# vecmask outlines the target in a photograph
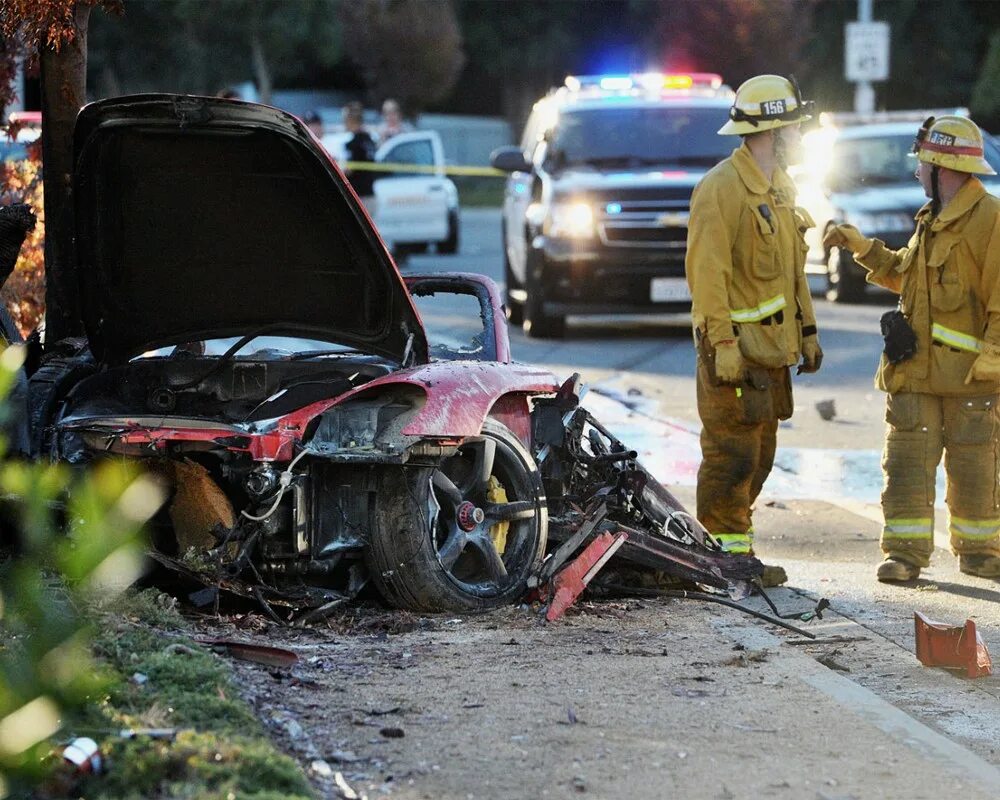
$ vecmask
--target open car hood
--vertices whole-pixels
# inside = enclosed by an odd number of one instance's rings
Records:
[[[427,347],[424,330],[398,271],[346,181],[302,122],[275,108],[221,99],[173,95],[145,95],[117,98],[88,105],[80,112],[75,129],[75,168],[76,254],[83,321],[95,358],[116,363],[150,349],[184,342],[249,334],[258,331],[331,341],[402,361],[409,348],[416,361],[426,361]]]

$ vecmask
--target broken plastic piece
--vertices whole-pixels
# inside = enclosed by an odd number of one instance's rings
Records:
[[[577,558],[556,575],[552,582],[553,590],[550,603],[546,615],[546,621],[551,622],[561,617],[585,589],[590,581],[625,542],[628,538],[628,534],[620,532],[614,535],[609,532],[604,532],[595,538],[582,552]]]
[[[969,678],[989,676],[992,672],[991,658],[985,643],[977,631],[974,621],[970,619],[965,622],[964,626],[953,626],[931,620],[919,612],[914,612],[916,647],[916,656],[924,666],[963,670]]]
[[[97,743],[90,737],[78,737],[68,744],[63,751],[63,758],[66,763],[72,765],[77,775],[94,774],[100,774],[103,769],[101,753]]]

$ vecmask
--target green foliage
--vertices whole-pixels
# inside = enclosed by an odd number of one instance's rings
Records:
[[[131,583],[138,574],[141,526],[162,500],[160,487],[134,467],[108,462],[83,475],[74,474],[59,465],[8,460],[0,465],[0,491],[6,498],[5,510],[15,520],[3,534],[16,541],[17,552],[0,569],[0,634],[4,645],[0,666],[0,794],[38,780],[48,767],[49,738],[59,732],[68,716],[94,702],[108,687],[108,675],[96,665],[87,647],[86,625],[78,608],[87,597],[105,595]],[[10,347],[0,357],[0,389],[9,388],[20,362],[20,348]],[[68,536],[62,532],[56,510],[67,497]],[[57,572],[65,576],[65,582],[54,577]]]
[[[452,178],[458,190],[461,207],[500,207],[503,201],[504,191],[504,181],[495,177],[465,176],[457,175]]]
[[[109,675],[104,701],[79,722],[80,731],[152,727],[170,727],[180,731],[174,740],[139,737],[131,739],[109,736],[101,744],[109,765],[108,773],[90,779],[81,795],[98,800],[121,800],[154,797],[222,799],[233,796],[259,799],[311,797],[310,785],[296,763],[272,746],[246,704],[240,700],[223,661],[185,636],[186,622],[165,603],[158,591],[127,592],[119,599],[102,607],[100,631],[93,644],[96,656]],[[140,684],[130,678],[138,672],[146,679]]]
[[[461,33],[452,3],[447,0],[353,0],[340,8],[344,30],[344,44],[347,55],[360,67],[368,88],[370,99],[379,104],[388,97],[396,99],[407,114],[415,114],[450,94],[465,62]]]
[[[96,15],[91,19],[89,77],[99,96],[148,91],[188,92],[211,95],[228,86],[250,80],[273,82],[277,85],[307,85],[314,74],[335,64],[341,55],[341,41],[336,0],[127,0],[123,18]]]
[[[222,742],[217,735],[184,731],[173,741],[126,740],[116,743],[108,756],[116,766],[109,775],[91,781],[85,796],[96,800],[157,797],[219,799],[234,797],[264,800],[271,798],[306,798],[311,796],[309,785],[294,761],[275,752],[272,746],[264,740],[253,740],[242,736]]]
[[[979,76],[974,88],[971,101],[971,110],[974,117],[982,124],[993,130],[1000,128],[1000,31],[991,37],[988,51]]]
[[[211,653],[196,647],[187,639],[166,640],[158,630],[144,626],[111,627],[112,634],[103,633],[95,640],[95,652],[102,660],[106,660],[115,673],[124,676],[140,673],[148,678],[148,684],[138,685],[129,680],[118,681],[109,687],[108,703],[127,724],[139,724],[150,703],[150,687],[156,692],[156,704],[164,710],[165,720],[173,727],[187,727],[224,733],[260,733],[258,722],[247,707],[233,692],[225,665]]]

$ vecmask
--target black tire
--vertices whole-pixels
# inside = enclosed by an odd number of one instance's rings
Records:
[[[564,316],[547,314],[544,309],[545,298],[542,271],[544,255],[529,247],[526,266],[526,285],[527,297],[523,307],[523,330],[530,338],[564,338],[566,329],[566,321]]]
[[[502,227],[502,243],[505,289],[505,309],[507,318],[510,324],[520,326],[524,320],[522,303],[512,298],[512,289],[522,289],[520,283],[513,273],[507,251],[507,241],[506,226]]]
[[[863,301],[866,283],[850,252],[841,248],[833,247],[827,257],[827,273],[828,287],[826,296],[829,301],[837,303],[857,303]]]
[[[60,404],[75,385],[80,381],[96,372],[96,367],[88,355],[80,356],[58,357],[49,358],[32,376],[27,385],[28,430],[31,455],[37,458],[48,458],[53,454],[55,442],[52,428]]]
[[[540,473],[520,441],[503,425],[488,419],[480,436],[466,441],[456,455],[444,460],[438,467],[386,467],[381,470],[375,508],[375,524],[367,556],[369,571],[378,590],[391,605],[412,611],[474,613],[510,604],[525,595],[528,578],[544,554],[547,535],[547,509]],[[496,478],[507,492],[507,503],[486,499],[488,477]],[[497,520],[504,514],[511,518],[504,548],[498,548],[494,535]],[[471,508],[459,515],[465,502],[487,514],[471,531],[458,523],[460,518],[472,525]]]
[[[448,234],[446,239],[437,245],[437,250],[439,254],[444,254],[451,255],[457,253],[459,248],[459,220],[457,210],[451,210],[448,216]]]

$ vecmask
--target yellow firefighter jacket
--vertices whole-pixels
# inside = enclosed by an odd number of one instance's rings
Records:
[[[707,336],[712,344],[738,336],[741,351],[747,362],[771,368],[795,364],[800,358],[802,336],[816,333],[814,312],[804,272],[807,248],[803,232],[814,224],[807,212],[794,206],[794,186],[785,172],[776,168],[769,183],[745,143],[703,177],[693,193],[687,243],[686,274],[693,301],[693,326]]]
[[[917,338],[917,352],[912,358],[892,366],[883,355],[876,378],[876,386],[886,392],[920,392],[948,396],[980,396],[998,392],[1000,383],[973,379],[968,385],[964,381],[974,361],[984,349],[995,352],[1000,342],[1000,200],[987,193],[979,179],[971,176],[935,219],[930,216],[930,202],[916,214],[917,228],[906,247],[892,252],[879,239],[855,259],[869,271],[868,280],[900,294],[902,309]]]

